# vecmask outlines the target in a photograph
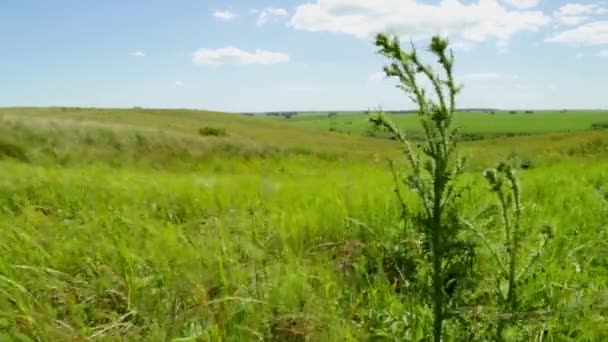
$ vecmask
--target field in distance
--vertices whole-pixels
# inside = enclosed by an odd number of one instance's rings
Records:
[[[493,137],[547,133],[571,132],[608,127],[608,111],[575,110],[569,111],[535,111],[527,110],[509,111],[487,110],[485,111],[459,111],[455,117],[455,124],[460,127],[465,139],[472,140]],[[269,113],[263,115],[272,118],[283,119],[295,126],[308,127],[345,133],[373,135],[377,133],[370,127],[367,115],[363,112],[286,112],[284,113]],[[420,132],[421,128],[416,113],[411,112],[389,113],[395,123],[406,131],[415,132]]]

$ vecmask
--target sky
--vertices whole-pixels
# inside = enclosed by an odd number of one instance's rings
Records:
[[[380,107],[388,110],[411,109],[415,107],[390,78],[386,80],[380,72],[385,62],[373,44],[373,36],[380,31],[398,35],[405,42],[411,41],[422,49],[434,33],[448,36],[456,57],[455,78],[465,86],[458,100],[458,106],[524,109],[608,108],[605,84],[608,79],[608,3],[602,1],[534,0],[230,0],[0,0],[0,106],[48,106],[190,108],[236,112],[327,110],[363,110]]]

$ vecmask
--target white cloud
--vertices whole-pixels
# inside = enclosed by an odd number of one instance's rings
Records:
[[[461,78],[467,80],[515,80],[519,79],[519,75],[505,75],[500,73],[494,72],[481,72],[479,73],[472,73],[463,75]]]
[[[522,9],[534,8],[535,7],[540,3],[540,0],[503,0],[503,2],[517,8]]]
[[[523,84],[515,84],[513,87],[515,90],[525,92],[537,91],[539,87],[538,86],[534,84],[525,83]]]
[[[591,22],[575,28],[563,31],[546,39],[545,42],[556,43],[578,44],[581,45],[601,45],[608,44],[608,21],[597,21],[595,22]]]
[[[175,84],[175,86],[179,87],[183,87],[185,84],[181,81],[176,81]]]
[[[499,53],[503,54],[508,52],[509,50],[509,41],[505,40],[500,40],[496,42],[496,46],[498,49]]]
[[[212,15],[216,18],[225,21],[229,21],[233,20],[236,16],[237,15],[233,12],[229,10],[223,10],[221,11],[215,11]]]
[[[554,12],[554,16],[557,22],[562,25],[567,26],[572,26],[581,24],[589,20],[594,16],[604,14],[606,13],[606,9],[602,7],[598,3],[592,4],[569,3],[560,7],[557,11]]]
[[[576,59],[580,59],[579,60],[583,58],[584,58],[584,54],[579,52],[579,53],[576,54]]]
[[[470,51],[474,48],[474,44],[473,44],[469,42],[453,42],[455,43],[450,43],[450,47],[455,50],[466,51]]]
[[[568,16],[587,15],[594,14],[598,10],[599,4],[585,4],[571,3],[565,5],[561,7],[556,11],[556,15],[564,16]]]
[[[287,91],[292,92],[312,92],[319,91],[322,89],[321,88],[309,86],[293,85],[287,87]]]
[[[406,39],[421,39],[437,33],[449,35],[453,40],[463,43],[476,43],[492,40],[508,41],[515,35],[522,32],[534,32],[547,25],[551,19],[540,10],[507,9],[496,0],[478,0],[472,3],[464,3],[459,0],[444,0],[437,4],[420,3],[413,0],[318,0],[298,6],[288,25],[295,29],[316,32],[331,32],[349,35],[366,40],[379,32],[395,33]]]
[[[377,82],[385,79],[386,77],[384,72],[375,72],[369,76],[368,80],[373,82]]]
[[[146,53],[141,51],[134,51],[130,53],[131,56],[136,57],[145,57],[146,55]]]
[[[213,49],[198,49],[193,54],[193,63],[199,65],[223,65],[227,64],[236,65],[244,65],[259,64],[266,65],[284,63],[289,62],[290,58],[288,54],[258,49],[253,52],[246,51],[230,46],[225,48]]]
[[[565,16],[557,17],[558,22],[563,25],[568,26],[574,26],[582,23],[589,20],[589,17],[587,16],[573,15],[575,16]]]
[[[251,12],[258,15],[257,21],[255,22],[258,27],[264,26],[268,22],[274,18],[288,17],[289,15],[288,11],[283,8],[276,8],[271,7],[260,10],[254,9]]]
[[[606,49],[599,51],[596,55],[596,56],[601,57],[608,57],[608,49]]]

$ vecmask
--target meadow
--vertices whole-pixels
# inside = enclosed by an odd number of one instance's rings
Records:
[[[371,126],[364,115],[304,116],[285,119],[185,110],[52,108],[2,108],[0,116],[0,340],[21,341],[259,341],[427,341],[432,327],[432,312],[419,287],[422,267],[414,262],[422,247],[407,231],[388,160],[405,168],[398,142],[364,134]],[[462,213],[482,227],[488,243],[498,246],[501,241],[492,209],[497,205],[481,172],[508,157],[516,157],[529,167],[518,172],[522,183],[524,242],[522,260],[532,259],[529,278],[520,285],[521,301],[530,312],[508,335],[511,341],[603,341],[608,336],[608,129],[589,130],[592,123],[608,121],[608,115],[599,112],[518,114],[456,113],[456,124],[466,133],[484,134],[483,140],[461,142],[458,149],[471,159],[462,178]],[[458,319],[451,319],[445,327],[446,340],[489,340],[491,325],[496,322],[495,299],[490,295],[496,271],[492,255],[480,247],[470,284],[459,284],[458,300],[467,300]],[[414,115],[393,116],[406,131],[418,131]],[[405,202],[415,204],[415,195],[399,187]],[[331,122],[341,129],[329,132]],[[339,131],[352,126],[351,134]]]
[[[560,111],[551,111],[547,110],[541,111],[518,110],[508,111],[488,110],[486,111],[461,111],[455,119],[455,123],[465,134],[464,138],[468,138],[472,140],[513,135],[527,135],[547,133],[573,132],[608,126],[608,111],[591,111],[580,110]],[[320,129],[353,134],[374,134],[371,126],[369,125],[367,115],[362,113],[344,112],[309,113],[304,112],[287,119],[279,118],[296,126],[305,127],[312,127]],[[421,130],[416,113],[391,113],[390,118],[404,130],[413,133],[420,133]]]

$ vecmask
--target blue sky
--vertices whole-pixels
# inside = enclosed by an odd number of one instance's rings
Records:
[[[375,52],[369,37],[379,31],[394,33],[422,44],[434,33],[446,34],[454,45],[457,78],[465,87],[459,101],[460,107],[543,108],[608,108],[605,86],[608,75],[608,4],[600,1],[536,0],[283,0],[265,1],[243,0],[1,0],[0,8],[0,106],[69,106],[193,108],[230,111],[314,110],[361,110],[379,106],[389,109],[413,108],[406,96],[378,74],[384,62]]]

